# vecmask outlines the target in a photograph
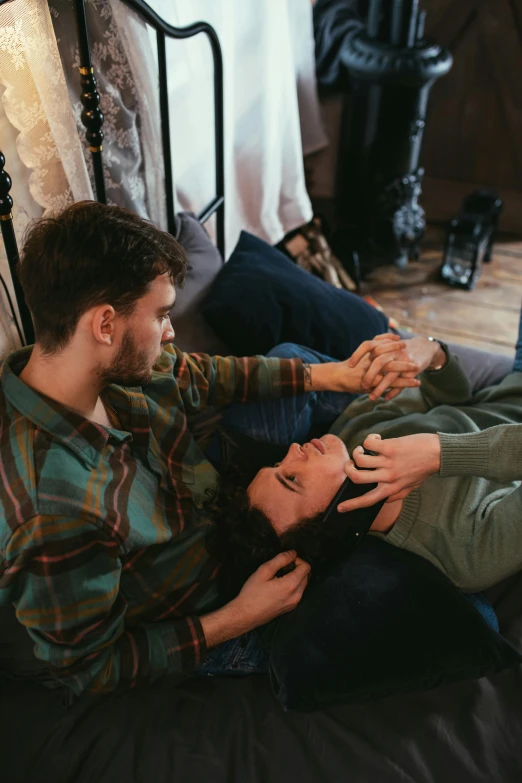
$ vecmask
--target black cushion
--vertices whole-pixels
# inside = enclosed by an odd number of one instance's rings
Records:
[[[387,331],[388,322],[386,317],[358,296],[336,288],[298,267],[283,254],[263,241],[243,231],[232,255],[219,273],[209,294],[202,306],[202,312],[215,331],[228,345],[236,355],[264,354],[281,342],[296,342],[336,358],[345,359],[365,340]]]
[[[263,643],[270,647],[270,672],[273,689],[280,703],[287,709],[308,711],[343,703],[359,703],[405,692],[427,690],[439,685],[490,674],[520,663],[522,656],[501,636],[493,630],[473,606],[441,572],[426,560],[369,535],[350,558],[336,565],[324,579],[309,586],[297,608],[292,612],[279,618],[259,632]]]

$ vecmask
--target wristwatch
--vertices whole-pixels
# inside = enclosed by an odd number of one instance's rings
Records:
[[[444,352],[446,357],[446,361],[442,364],[435,367],[427,368],[427,372],[436,372],[442,369],[446,366],[447,362],[449,359],[449,350],[446,344],[442,341],[438,339],[431,336],[426,337],[429,341],[438,343]]]

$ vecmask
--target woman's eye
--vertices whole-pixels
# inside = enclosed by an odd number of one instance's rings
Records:
[[[297,483],[297,478],[295,475],[291,474],[286,476],[285,475],[286,480],[293,483]]]

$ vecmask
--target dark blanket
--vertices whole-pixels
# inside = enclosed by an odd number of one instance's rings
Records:
[[[493,783],[519,783],[522,779],[522,670],[511,670],[487,679],[439,688],[430,692],[386,699],[373,704],[339,707],[312,714],[285,713],[274,700],[267,677],[257,676],[241,679],[193,679],[177,685],[168,679],[127,692],[103,697],[85,697],[69,710],[62,708],[60,695],[35,684],[0,681],[2,778],[13,783],[176,783],[211,781],[215,783],[340,783]],[[501,630],[515,645],[522,646],[522,574],[489,592],[499,616]]]

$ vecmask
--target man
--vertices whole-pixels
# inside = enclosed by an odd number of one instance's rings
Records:
[[[2,475],[0,530],[0,603],[8,613],[13,607],[23,639],[31,642],[30,660],[16,653],[15,675],[28,672],[49,686],[63,685],[76,696],[87,690],[102,692],[152,679],[167,673],[185,673],[199,668],[209,649],[245,633],[297,605],[308,580],[309,566],[289,551],[262,567],[234,601],[223,606],[215,581],[220,565],[207,554],[204,541],[210,519],[203,503],[218,476],[191,433],[191,419],[206,406],[287,397],[325,390],[352,394],[361,390],[361,379],[370,364],[326,363],[312,369],[299,359],[231,358],[185,355],[171,345],[174,335],[169,315],[186,268],[182,249],[171,236],[127,211],[84,201],[32,226],[22,251],[21,280],[35,325],[36,345],[10,355],[3,365],[0,396],[0,468]],[[397,356],[403,344],[391,337],[380,345],[386,357],[387,387],[415,386],[416,365]],[[295,560],[296,569],[284,579],[273,579],[279,570]]]

